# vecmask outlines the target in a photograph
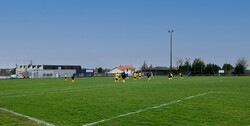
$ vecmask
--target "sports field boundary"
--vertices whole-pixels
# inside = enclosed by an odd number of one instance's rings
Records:
[[[56,126],[54,124],[46,122],[47,121],[43,121],[29,116],[18,113],[8,109],[4,108],[1,108],[0,106],[0,110],[13,114],[18,116],[23,117],[36,122],[42,124],[49,126]]]
[[[167,103],[152,107],[150,107],[136,111],[127,113],[125,114],[123,114],[116,116],[101,120],[95,122],[82,125],[83,126],[89,126],[104,122],[109,121],[109,120],[118,118],[123,117],[130,115],[131,115],[143,112],[145,111],[154,109],[159,108],[161,107],[170,105],[176,103],[181,102],[181,101],[197,97],[202,96],[213,93],[217,93],[216,92],[210,91],[208,92],[199,94],[183,98],[178,100],[172,101]]]

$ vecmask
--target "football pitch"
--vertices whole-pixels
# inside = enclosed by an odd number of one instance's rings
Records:
[[[90,77],[88,78],[76,78],[76,83],[71,83],[71,78],[65,83],[64,78],[46,79],[29,79],[7,80],[0,80],[0,125],[7,126],[23,126],[29,125],[37,126],[48,125],[71,126],[78,126],[89,125],[100,126],[109,125],[113,126],[120,125],[126,126],[145,125],[192,125],[209,125],[228,126],[250,125],[250,77],[186,77],[182,79],[175,77],[170,82],[167,77],[154,77],[149,83],[146,78],[134,81],[131,76],[124,85],[120,79],[120,84],[114,84],[114,77]]]

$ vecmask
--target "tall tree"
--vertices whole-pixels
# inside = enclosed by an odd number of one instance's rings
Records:
[[[220,66],[219,66],[215,64],[207,64],[204,71],[205,74],[218,74],[218,71],[221,69]]]
[[[142,66],[142,71],[146,71],[147,68],[148,70],[148,67],[146,62],[145,60]]]
[[[153,68],[152,63],[149,67],[149,69],[152,69]]]
[[[245,58],[241,58],[237,60],[239,61],[236,62],[235,70],[235,74],[239,75],[240,74],[245,74],[245,71],[247,67],[248,66],[247,61]]]
[[[225,63],[222,68],[225,72],[226,70],[226,72],[231,70],[235,68],[230,64]]]
[[[189,72],[191,70],[191,66],[190,59],[186,58],[184,64],[183,64],[179,66],[179,70],[183,72]]]
[[[176,64],[177,62],[177,67],[178,67],[183,65],[183,60],[181,59],[177,59]]]
[[[204,61],[199,58],[195,58],[193,62],[192,67],[193,74],[203,74],[204,73],[205,65]]]
[[[100,67],[97,69],[98,73],[103,73],[103,69],[104,68]]]

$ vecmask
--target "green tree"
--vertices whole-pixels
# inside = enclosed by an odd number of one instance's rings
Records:
[[[192,67],[193,74],[203,74],[204,73],[205,65],[204,61],[203,61],[199,58],[195,58],[193,62]]]
[[[230,64],[224,64],[222,68],[225,72],[226,70],[226,72],[231,70],[235,68]]]
[[[184,72],[189,72],[191,69],[191,64],[188,58],[186,58],[186,60],[183,65],[182,63],[179,67],[179,71]]]
[[[153,68],[152,63],[149,67],[149,69],[152,69]]]
[[[148,70],[148,66],[145,60],[142,66],[142,71],[146,71],[147,68]]]
[[[220,66],[219,66],[215,64],[207,64],[204,71],[205,74],[218,74],[218,71],[221,69]]]
[[[238,59],[238,60],[235,67],[235,74],[239,75],[240,74],[245,74],[245,71],[247,67],[248,66],[247,61],[245,58],[242,58]]]
[[[235,69],[235,74],[240,75],[245,74],[245,67],[241,64],[240,64],[236,66]]]
[[[100,67],[97,69],[98,73],[103,73],[103,69],[104,68]]]
[[[179,67],[183,65],[183,60],[181,59],[177,59],[176,63],[177,65],[177,67]]]

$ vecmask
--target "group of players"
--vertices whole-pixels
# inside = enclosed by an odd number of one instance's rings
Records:
[[[71,78],[72,79],[72,83],[76,82],[75,81],[75,74],[73,74]],[[67,81],[67,74],[65,72],[65,81]]]
[[[119,74],[121,73],[116,73],[115,75],[115,79],[114,83],[119,83],[120,77],[121,75],[123,80],[124,85],[126,81],[126,78],[128,78],[128,73],[127,75],[124,71],[123,73]],[[133,74],[134,80],[137,80],[137,78],[141,79],[142,77],[142,73],[140,72],[138,73],[134,72]],[[148,71],[147,76],[148,81],[152,80],[151,79],[151,73],[149,72]],[[168,75],[168,79],[171,80],[172,80],[173,76],[173,74],[169,72]],[[72,79],[72,83],[76,82],[75,81],[75,74],[73,74],[71,78]],[[179,73],[180,78],[183,79],[183,74],[181,73]],[[65,74],[65,81],[67,81],[67,74]]]
[[[124,71],[123,73],[119,74],[121,73],[116,73],[115,75],[115,79],[114,83],[119,83],[120,77],[121,76],[122,76],[123,82],[124,84],[126,80],[127,77],[128,79],[128,73],[127,75]],[[133,73],[134,80],[137,80],[137,78],[141,79],[142,77],[142,73],[141,72],[137,73],[135,73],[137,72]],[[152,80],[151,79],[151,73],[149,72],[148,71],[147,76],[148,81]],[[169,72],[168,75],[168,79],[171,80],[172,80],[173,76],[173,74]],[[179,73],[180,78],[183,79],[183,74],[181,73]]]
[[[116,73],[115,76],[115,81],[113,82],[118,83],[119,83],[120,77],[121,76],[122,76],[123,82],[124,84],[126,82],[126,78],[130,77],[128,75],[128,73],[127,75],[124,71],[123,73],[119,74],[121,73]],[[142,73],[135,73],[137,72],[133,73],[134,79],[135,80],[137,80],[137,78],[141,79],[142,77]],[[151,73],[147,73],[148,82],[150,79],[151,81]]]
[[[168,79],[171,80],[172,80],[173,76],[173,74],[169,72],[168,75]],[[183,79],[183,74],[181,73],[179,73],[180,78]]]

